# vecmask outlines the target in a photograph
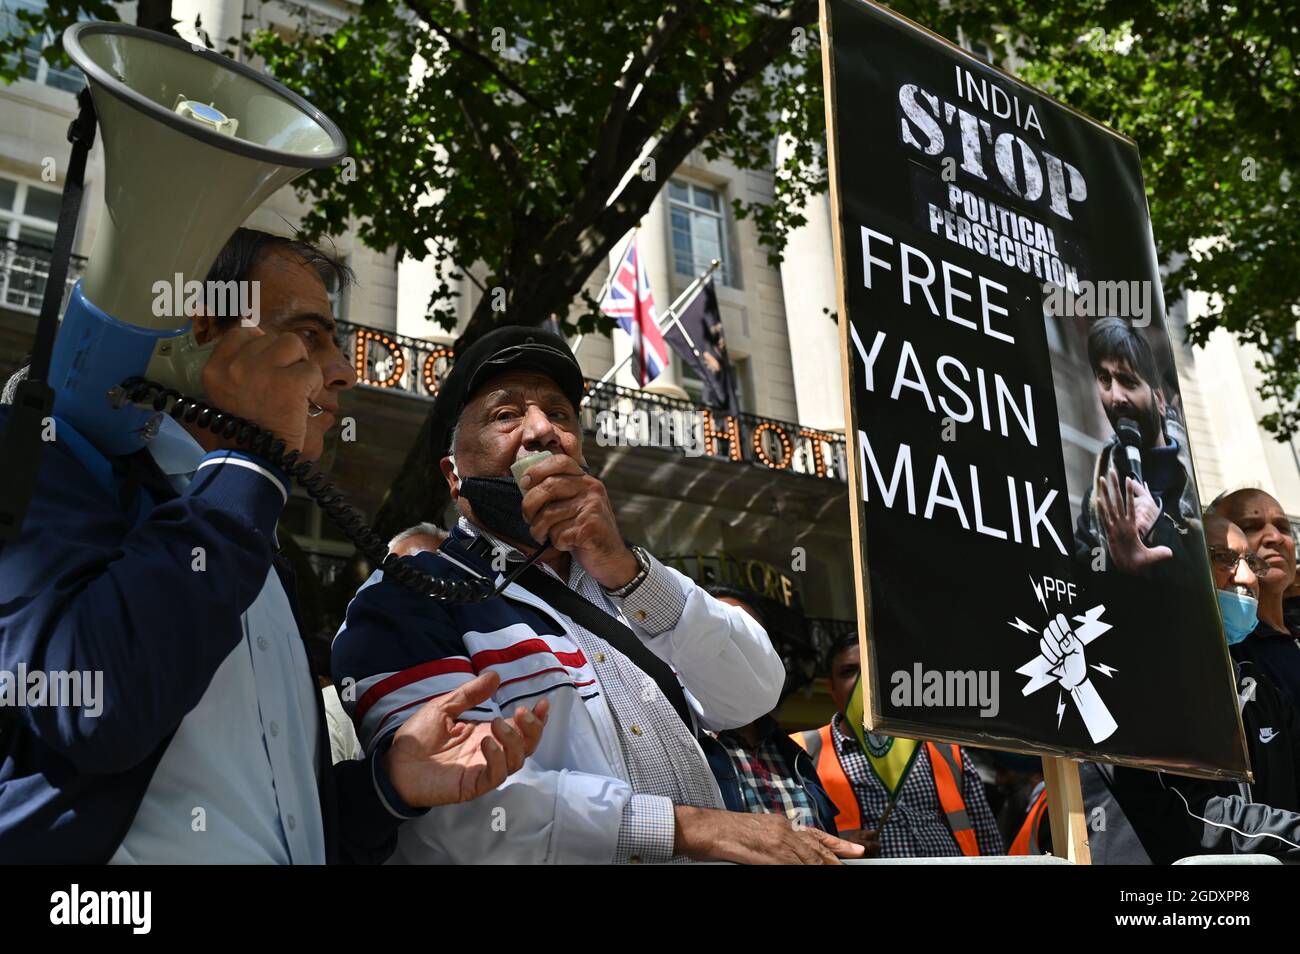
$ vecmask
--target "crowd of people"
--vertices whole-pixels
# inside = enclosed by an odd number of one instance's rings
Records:
[[[532,327],[499,327],[462,353],[437,395],[434,455],[459,517],[449,529],[422,523],[392,539],[394,561],[377,570],[353,598],[327,658],[309,659],[298,623],[292,575],[277,553],[276,524],[290,492],[285,474],[234,439],[170,418],[143,452],[96,467],[73,439],[51,444],[23,537],[0,546],[0,670],[103,671],[107,688],[101,711],[35,706],[0,714],[0,859],[11,862],[217,863],[646,862],[834,863],[842,859],[1030,854],[1052,850],[1042,780],[1033,758],[863,732],[848,714],[861,669],[856,636],[832,646],[825,663],[836,712],[825,726],[790,734],[777,721],[786,675],[755,600],[743,590],[701,585],[625,539],[604,486],[586,466],[578,415],[584,377],[564,339]],[[1286,603],[1296,575],[1295,544],[1285,513],[1270,495],[1250,489],[1216,499],[1203,522],[1251,745],[1254,785],[1218,784],[1111,766],[1085,766],[1085,793],[1111,820],[1092,835],[1095,859],[1163,862],[1198,851],[1300,853],[1297,785],[1300,618]],[[216,261],[213,279],[261,281],[261,325],[243,328],[234,317],[195,315],[196,337],[217,342],[202,379],[210,401],[275,433],[304,459],[315,459],[355,373],[335,338],[325,279],[347,282],[347,269],[311,245],[241,228]],[[1102,540],[1126,566],[1150,558],[1110,537],[1118,503],[1105,502],[1081,523],[1080,535]],[[501,595],[487,600],[435,600],[409,577],[447,584],[488,581]],[[1164,448],[1158,416],[1120,394],[1115,409],[1152,427],[1151,442]],[[1118,346],[1105,358],[1107,377],[1146,383]],[[1170,532],[1196,517],[1172,506]],[[1174,478],[1151,491],[1185,494]]]

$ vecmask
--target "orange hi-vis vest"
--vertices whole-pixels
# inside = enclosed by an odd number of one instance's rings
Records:
[[[1008,855],[1035,855],[1042,854],[1039,844],[1039,834],[1042,817],[1047,810],[1046,790],[1044,787],[1028,810],[1025,821],[1013,842],[1009,851]]]
[[[963,797],[964,779],[960,746],[926,741],[938,798],[957,845],[965,857],[980,855],[976,836]],[[810,730],[791,734],[791,738],[810,754],[821,782],[837,809],[835,825],[841,831],[861,829],[862,822],[859,804],[833,744],[831,724],[814,731]]]

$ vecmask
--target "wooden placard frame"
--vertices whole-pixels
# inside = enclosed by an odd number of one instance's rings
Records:
[[[850,328],[847,298],[847,276],[841,215],[833,29],[829,0],[819,0],[819,18],[826,117],[827,165],[837,303],[842,387],[845,409],[854,587],[861,663],[864,718],[868,731],[875,728],[873,693],[877,665],[872,640],[868,639],[872,601],[869,578],[864,562],[860,464],[855,445],[859,422],[851,391]],[[1090,864],[1085,811],[1082,799],[1077,756],[1059,751],[1030,751],[1017,742],[1007,749],[1041,756],[1056,854],[1077,863]],[[964,58],[975,60],[972,54],[929,29],[871,0],[858,0],[891,19],[925,34]],[[1136,148],[1137,142],[1038,89],[1034,91],[1075,117]],[[943,733],[931,735],[937,741],[972,744],[973,740]],[[981,64],[1021,86],[1022,81],[981,60]],[[1134,760],[1099,757],[1100,760],[1132,765]],[[1186,774],[1207,775],[1189,767]]]

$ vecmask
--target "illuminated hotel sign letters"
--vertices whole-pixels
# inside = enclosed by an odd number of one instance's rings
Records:
[[[703,406],[605,383],[583,409],[583,429],[596,433],[598,415],[615,418],[615,430],[628,446],[675,448],[691,457],[705,457],[761,466],[771,470],[846,482],[847,474],[843,435],[806,428],[793,423],[745,414],[729,415]],[[338,325],[345,355],[350,355],[360,386],[432,400],[451,366],[453,354],[450,346],[341,321]],[[681,433],[684,420],[686,434],[697,440],[665,445],[643,439],[638,443],[634,434]],[[674,426],[658,427],[671,417]]]

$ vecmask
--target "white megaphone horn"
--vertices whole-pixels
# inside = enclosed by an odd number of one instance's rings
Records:
[[[66,50],[88,79],[104,150],[106,215],[100,223],[84,277],[73,289],[54,348],[48,380],[55,392],[54,414],[109,455],[129,453],[144,446],[150,412],[131,406],[116,408],[108,395],[126,378],[144,373],[156,350],[169,355],[189,326],[189,316],[159,306],[158,283],[203,282],[218,252],[231,235],[270,194],[307,170],[332,165],[344,155],[347,142],[335,124],[302,97],[243,64],[170,36],[123,24],[84,21],[68,28],[62,39]]]

